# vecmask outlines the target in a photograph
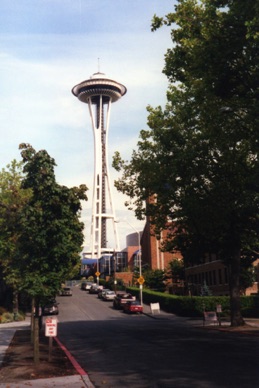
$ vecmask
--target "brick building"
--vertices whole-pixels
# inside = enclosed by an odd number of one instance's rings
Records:
[[[184,286],[181,281],[177,284],[171,284],[169,288],[174,293],[179,293],[193,295],[201,295],[201,294],[205,284],[214,296],[229,295],[229,269],[222,261],[217,259],[216,255],[207,255],[203,263],[188,267],[185,268],[185,277]],[[165,270],[173,259],[183,260],[180,253],[161,252],[160,247],[166,232],[161,233],[161,239],[157,240],[152,234],[152,225],[147,221],[144,228],[141,240],[142,256],[142,266],[148,265],[151,270],[160,269]],[[259,260],[256,260],[253,264],[255,269],[256,281],[253,286],[245,290],[245,295],[258,294],[259,292]]]
[[[180,253],[176,253],[162,252],[160,248],[163,241],[164,235],[165,237],[166,231],[162,232],[159,241],[152,233],[152,227],[149,221],[147,221],[144,228],[141,241],[142,255],[142,265],[147,264],[150,269],[154,270],[158,269],[165,270],[168,266],[171,261],[175,259],[180,259],[182,258]]]
[[[204,263],[185,268],[185,274],[186,284],[191,295],[201,295],[202,287],[206,284],[213,295],[220,296],[229,295],[229,269],[222,261],[217,259],[215,255],[208,255],[205,260]],[[245,294],[248,295],[255,294],[259,292],[259,260],[256,260],[253,265],[255,269],[256,275],[256,281],[253,286],[245,290]]]

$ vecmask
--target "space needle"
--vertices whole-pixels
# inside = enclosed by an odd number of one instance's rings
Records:
[[[107,221],[111,220],[112,227],[114,235],[115,247],[116,252],[120,251],[118,234],[113,200],[108,165],[108,134],[111,108],[111,104],[115,102],[125,95],[127,90],[125,86],[115,81],[110,79],[103,73],[97,72],[92,75],[89,79],[84,81],[73,87],[72,92],[80,101],[88,104],[89,111],[91,119],[94,138],[94,178],[93,193],[90,249],[92,257],[100,258],[107,250]]]

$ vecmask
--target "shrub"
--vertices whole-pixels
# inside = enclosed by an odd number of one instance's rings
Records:
[[[6,308],[5,308],[1,306],[0,307],[0,315],[1,315],[6,312],[7,312]]]
[[[248,317],[259,318],[259,297],[257,296],[242,296],[241,299],[241,312],[244,317]]]
[[[179,296],[143,289],[143,300],[145,304],[155,303],[159,302],[161,310],[182,316],[195,317],[200,317],[203,315],[203,311],[216,311],[216,306],[221,304],[222,312],[222,316],[228,316],[230,313],[230,300],[228,296],[192,296],[194,297],[187,296]],[[259,296],[243,296],[241,299],[241,312],[244,317],[259,317]],[[138,297],[139,293],[139,289],[135,287],[129,287],[127,291]]]
[[[1,319],[1,323],[6,323],[13,322],[14,314],[9,312],[6,312],[2,314]]]
[[[17,321],[21,321],[25,320],[25,316],[24,312],[20,311],[19,311],[16,316],[15,319]]]

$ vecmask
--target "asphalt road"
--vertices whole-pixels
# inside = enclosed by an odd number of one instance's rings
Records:
[[[112,308],[112,302],[104,302],[98,299],[96,295],[91,295],[75,287],[72,297],[59,297],[60,307],[58,337],[72,353],[79,363],[88,373],[90,379],[96,388],[176,388],[180,387],[215,388],[254,388],[259,387],[259,338],[251,335],[221,332],[194,327],[187,321],[174,317],[157,319],[144,315],[126,315]]]

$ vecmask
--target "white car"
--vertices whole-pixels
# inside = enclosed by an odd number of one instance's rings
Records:
[[[116,295],[114,291],[109,290],[109,291],[104,292],[102,297],[104,301],[113,301]]]
[[[86,282],[85,284],[85,288],[83,288],[87,291],[89,291],[92,286],[95,285],[96,285],[96,283],[90,282]]]
[[[60,292],[60,296],[72,296],[72,289],[69,287],[65,287],[63,288],[62,288]]]
[[[99,290],[98,294],[98,298],[101,299],[102,299],[105,292],[110,291],[110,289],[101,289],[103,290]]]

